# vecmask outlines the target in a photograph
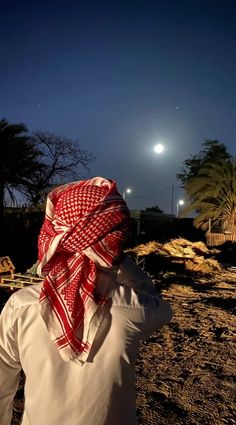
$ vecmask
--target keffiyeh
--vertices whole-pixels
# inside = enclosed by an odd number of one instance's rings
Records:
[[[98,328],[102,320],[101,307],[106,303],[109,292],[108,287],[106,296],[100,294],[97,290],[101,269],[111,268],[119,261],[127,234],[127,226],[129,218],[129,211],[123,199],[117,190],[115,182],[99,177],[92,179],[68,184],[55,189],[49,194],[47,199],[45,219],[39,235],[38,244],[39,261],[38,274],[45,277],[40,297],[40,313],[52,338],[64,360],[75,360],[82,363],[86,361]]]

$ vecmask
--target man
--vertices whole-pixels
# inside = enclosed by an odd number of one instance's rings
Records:
[[[11,296],[2,312],[0,319],[0,425],[11,425],[13,397],[17,389],[21,367],[25,374],[25,402],[22,425],[136,425],[134,366],[140,340],[149,337],[152,332],[170,321],[172,314],[170,306],[159,297],[152,282],[123,252],[128,230],[129,212],[123,199],[117,190],[115,182],[99,177],[69,184],[55,189],[48,195],[45,220],[40,232],[38,243],[39,259],[38,274],[45,278],[43,283],[22,289]]]

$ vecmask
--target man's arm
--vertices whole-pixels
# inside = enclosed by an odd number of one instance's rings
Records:
[[[138,266],[136,264],[130,257],[126,255],[123,260],[120,264],[117,271],[116,277],[116,281],[121,284],[128,286],[139,292],[143,292],[155,296],[157,295],[157,291],[150,277]]]
[[[0,316],[0,425],[10,425],[11,423],[13,408],[13,402],[14,396],[18,387],[21,367],[19,359],[19,355],[17,345],[17,336],[13,324],[13,304],[14,296],[12,296],[6,304]]]
[[[131,258],[127,256],[124,261],[120,265],[116,277],[116,281],[124,286],[128,286],[134,290],[135,294],[130,302],[132,304],[143,308],[145,313],[145,319],[142,326],[140,328],[142,331],[142,335],[140,339],[146,339],[155,331],[162,328],[164,325],[168,324],[174,314],[171,307],[167,301],[163,300],[161,294],[158,293],[150,277],[143,271],[139,268]]]

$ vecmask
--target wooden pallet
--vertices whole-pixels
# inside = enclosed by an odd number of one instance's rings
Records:
[[[0,287],[7,287],[11,289],[19,289],[23,287],[42,282],[44,280],[41,278],[28,275],[16,274],[12,274],[8,276],[0,277]]]
[[[0,278],[0,286],[7,286],[22,287],[27,286],[38,283],[42,282],[43,280],[42,278],[36,277],[30,275],[14,274],[10,274],[12,275],[1,277]]]

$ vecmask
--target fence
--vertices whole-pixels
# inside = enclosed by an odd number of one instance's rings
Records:
[[[224,244],[227,241],[236,242],[236,234],[232,234],[216,233],[206,232],[207,245],[211,246],[215,246]]]

